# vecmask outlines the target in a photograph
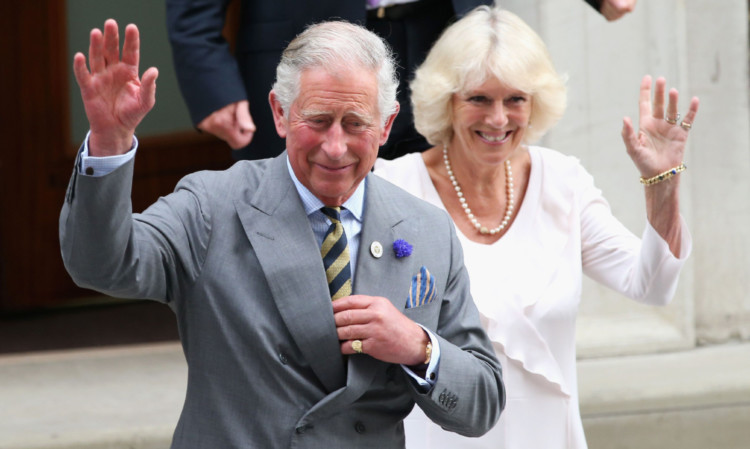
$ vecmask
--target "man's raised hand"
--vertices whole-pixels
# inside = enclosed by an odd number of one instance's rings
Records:
[[[85,57],[81,52],[75,54],[73,67],[76,79],[80,88],[85,110],[90,126],[89,151],[92,156],[106,156],[122,154],[130,150],[136,127],[155,104],[155,93],[158,70],[152,67],[145,71],[141,79],[138,75],[140,43],[137,26],[130,24],[125,29],[125,37],[121,58],[119,50],[119,34],[117,22],[109,18],[104,25],[104,32],[94,28],[90,33],[89,66],[87,70]]]

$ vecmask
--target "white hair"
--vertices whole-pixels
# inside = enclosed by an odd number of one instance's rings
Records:
[[[397,109],[396,95],[398,84],[398,80],[395,69],[396,65],[392,52],[386,43],[378,36],[361,26],[342,21],[330,21],[309,26],[291,42],[284,51],[276,70],[276,80],[272,88],[287,118],[292,104],[298,96],[300,75],[305,69],[318,68],[352,67],[354,65],[376,72],[378,85],[378,107],[382,126]]]
[[[524,21],[512,13],[499,7],[480,6],[447,28],[432,48],[424,62],[417,70],[410,86],[416,129],[433,145],[446,143],[452,138],[451,105],[453,94],[469,91],[484,83],[489,77],[494,77],[508,87],[519,90],[531,96],[532,102],[530,121],[534,126],[527,128],[523,139],[528,144],[539,139],[562,117],[566,106],[565,78],[557,73],[543,41]]]

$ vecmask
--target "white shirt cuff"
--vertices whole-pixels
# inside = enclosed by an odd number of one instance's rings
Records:
[[[98,177],[107,175],[134,158],[136,150],[138,146],[138,139],[133,135],[133,147],[126,153],[121,155],[100,157],[89,156],[89,140],[90,130],[86,136],[81,152],[79,171],[80,174],[89,176]]]
[[[436,383],[439,369],[440,349],[437,337],[429,330],[423,326],[417,323],[429,336],[432,346],[432,351],[430,360],[425,373],[425,378],[423,378],[418,375],[407,366],[402,364],[402,367],[408,375],[414,379],[422,388],[425,392],[430,390],[434,385]]]

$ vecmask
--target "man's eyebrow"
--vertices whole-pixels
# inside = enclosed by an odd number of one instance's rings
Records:
[[[325,116],[332,115],[329,111],[314,109],[306,109],[300,111],[300,115],[303,119],[307,119],[315,117]],[[345,113],[345,118],[350,118],[352,117],[361,122],[369,124],[372,122],[372,119],[365,114],[355,110],[350,110]]]
[[[316,117],[317,116],[329,115],[329,112],[321,110],[310,109],[300,110],[300,115],[304,118]]]

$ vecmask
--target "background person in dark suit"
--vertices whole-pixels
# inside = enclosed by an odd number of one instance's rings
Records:
[[[388,41],[397,57],[400,83],[398,98],[401,108],[388,141],[380,150],[380,157],[391,159],[407,153],[426,150],[430,145],[414,130],[408,90],[408,83],[415,68],[421,63],[430,47],[449,22],[481,4],[491,4],[492,0],[421,0],[398,3],[379,0],[385,7],[366,6],[373,0],[324,0],[310,1],[288,0],[241,0],[234,55],[222,35],[229,0],[167,0],[167,24],[177,78],[193,122],[199,129],[217,136],[237,150],[233,155],[236,159],[259,159],[278,155],[283,149],[283,143],[274,131],[271,113],[267,106],[267,97],[274,80],[274,70],[284,47],[307,25],[332,18],[339,18],[362,24]],[[637,0],[585,0],[610,20],[615,20],[633,8]]]
[[[383,40],[363,27],[344,22],[326,22],[309,28],[289,44],[277,69],[277,80],[269,96],[276,129],[288,148],[275,159],[239,162],[224,172],[199,172],[182,179],[174,192],[139,214],[131,214],[130,191],[136,147],[135,128],[155,103],[155,67],[138,76],[139,35],[135,25],[127,26],[121,60],[117,23],[108,19],[103,31],[91,31],[88,71],[83,54],[74,56],[74,69],[91,129],[78,158],[60,218],[60,240],[65,266],[77,284],[115,296],[152,299],[166,303],[175,312],[188,366],[188,386],[183,410],[173,440],[172,448],[403,448],[403,419],[416,403],[441,427],[470,436],[480,436],[496,423],[505,402],[501,371],[472,300],[460,245],[449,215],[369,173],[398,111],[394,63]],[[340,250],[340,257],[326,269],[333,249]]]

